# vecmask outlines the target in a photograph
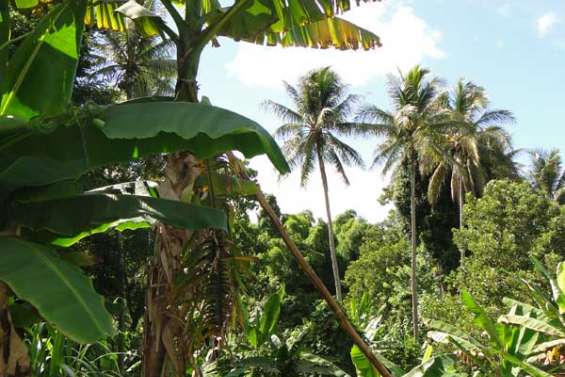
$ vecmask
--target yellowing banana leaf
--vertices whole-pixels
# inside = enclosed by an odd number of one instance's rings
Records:
[[[378,36],[345,20],[333,16],[335,12],[345,5],[349,8],[349,2],[337,3],[330,1],[291,1],[287,3],[277,0],[254,0],[247,9],[234,16],[224,24],[219,34],[225,36],[258,44],[320,48],[334,47],[340,49],[370,49],[380,46],[380,41]],[[220,8],[207,15],[207,19],[210,24],[216,23],[229,8]]]
[[[14,238],[0,237],[0,280],[6,283],[18,297],[32,304],[46,321],[52,324],[70,339],[80,343],[90,343],[102,338],[113,335],[112,319],[104,306],[104,299],[94,291],[91,280],[83,274],[80,268],[60,258],[54,250],[48,247]]]
[[[279,33],[265,33],[266,44],[276,44],[285,47],[295,46],[326,49],[332,47],[342,50],[356,50],[360,48],[364,50],[374,49],[381,46],[379,37],[373,33],[369,31],[340,18],[334,17],[310,23],[303,26],[293,27],[286,31]],[[262,44],[264,43],[259,39],[254,42]]]
[[[126,30],[126,25],[124,17],[122,14],[116,12],[122,2],[123,1],[97,1],[91,0],[87,6],[84,21],[87,26],[95,26],[99,29],[106,30],[118,31],[122,32]]]

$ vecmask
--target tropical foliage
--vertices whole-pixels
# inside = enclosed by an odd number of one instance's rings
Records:
[[[377,104],[361,105],[361,99],[329,66],[306,73],[296,87],[283,83],[292,105],[267,101],[264,105],[284,122],[275,134],[284,141],[282,151],[267,131],[248,117],[216,106],[199,94],[201,55],[208,44],[218,48],[221,37],[271,46],[352,49],[371,49],[380,46],[379,37],[338,16],[352,7],[349,1],[317,0],[238,0],[228,5],[216,1],[53,0],[17,0],[0,2],[0,376],[142,376],[149,377],[258,376],[469,377],[474,376],[533,377],[558,376],[565,373],[565,237],[564,174],[559,150],[531,152],[531,169],[525,173],[514,160],[518,155],[505,124],[516,121],[510,111],[491,108],[485,89],[470,81],[459,80],[451,90],[420,65],[389,79],[390,112]],[[363,160],[347,138],[362,135],[377,146],[373,165],[392,177],[381,201],[395,204],[386,220],[373,225],[350,210],[332,217],[328,176],[336,173],[349,185],[347,167],[363,168]],[[257,173],[242,159],[265,154],[280,175],[298,167],[303,187],[319,167],[328,217],[323,221],[308,211],[288,215],[278,207],[276,197],[262,194]]]

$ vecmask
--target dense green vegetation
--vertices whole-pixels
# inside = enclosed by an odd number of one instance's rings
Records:
[[[267,100],[264,105],[284,122],[274,135],[283,140],[281,150],[271,135],[251,119],[212,105],[213,99],[198,96],[198,72],[202,50],[221,36],[263,44],[320,48],[369,49],[380,46],[379,37],[334,15],[350,9],[349,1],[307,0],[299,2],[238,0],[228,7],[216,1],[18,0],[0,3],[0,376],[195,376],[360,376],[462,376],[541,377],[565,374],[562,352],[565,340],[565,173],[559,151],[530,151],[531,168],[521,169],[505,125],[515,121],[511,111],[491,108],[485,87],[459,80],[451,90],[420,65],[388,79],[391,108],[365,103],[329,66],[305,74],[296,85],[284,84],[293,107]],[[350,211],[332,217],[328,173],[335,170],[348,185],[347,167],[365,165],[346,137],[356,135],[372,138],[377,149],[370,174],[391,173],[392,178],[380,201],[395,204],[387,219],[376,225]],[[319,168],[327,217],[323,221],[308,211],[292,214],[281,212],[276,197],[262,194],[254,171],[232,151],[248,157],[264,154],[282,175],[297,168],[304,186]]]

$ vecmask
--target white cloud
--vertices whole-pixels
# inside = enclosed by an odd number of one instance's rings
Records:
[[[383,189],[388,183],[390,179],[383,177],[377,170],[367,171],[357,168],[350,168],[347,173],[352,185],[346,186],[334,171],[328,172],[331,208],[333,218],[348,209],[354,209],[361,216],[372,222],[378,222],[384,220],[392,206],[381,206],[377,200]],[[306,188],[300,187],[298,171],[280,179],[269,161],[266,157],[261,156],[251,159],[251,167],[258,171],[258,180],[263,191],[275,195],[278,203],[284,213],[296,213],[306,210],[311,210],[317,218],[326,219],[324,196],[319,171],[314,171]]]
[[[417,15],[412,7],[405,5],[391,5],[387,3],[376,2],[358,7],[344,14],[344,18],[374,32],[381,37],[383,47],[372,51],[337,51],[333,49],[317,50],[302,48],[287,48],[260,46],[247,43],[240,43],[234,60],[226,65],[227,70],[239,80],[250,87],[262,86],[280,88],[282,80],[293,82],[308,70],[329,65],[339,73],[345,81],[353,85],[364,85],[371,79],[394,71],[398,68],[405,70],[427,58],[439,59],[445,57],[445,52],[438,46],[442,33],[433,29]]]
[[[559,21],[557,15],[553,12],[548,12],[538,18],[536,22],[536,26],[537,32],[539,37],[545,37],[551,30]]]

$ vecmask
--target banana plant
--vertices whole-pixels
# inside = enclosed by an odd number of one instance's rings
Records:
[[[390,371],[393,377],[449,377],[464,377],[456,372],[455,361],[453,355],[447,354],[432,356],[433,348],[428,346],[420,364],[407,373],[394,363],[382,356],[377,348],[379,342],[383,341],[383,336],[386,337],[387,330],[382,325],[383,321],[386,316],[387,308],[386,303],[375,311],[367,294],[363,294],[360,298],[354,297],[349,302],[349,314],[354,324],[359,328],[363,329],[363,334],[372,345],[381,361]],[[369,361],[357,345],[354,345],[350,351],[350,356],[358,377],[380,377],[381,375]]]
[[[477,338],[466,333],[453,325],[432,319],[426,323],[432,330],[428,334],[435,342],[451,344],[457,348],[464,354],[472,368],[483,373],[493,374],[504,377],[521,376],[546,377],[553,375],[532,363],[529,359],[535,349],[538,338],[538,334],[526,327],[513,326],[491,318],[481,306],[477,304],[471,295],[467,292],[463,291],[461,295],[463,304],[474,315],[474,323],[479,331],[486,335],[486,339]]]
[[[284,287],[269,297],[260,311],[258,311],[253,322],[248,318],[246,306],[242,305],[244,331],[248,350],[231,362],[231,370],[225,370],[221,375],[225,377],[236,377],[254,375],[253,372],[266,376],[309,376],[313,374],[317,375],[340,376],[349,376],[345,372],[330,361],[322,357],[305,350],[298,346],[300,335],[284,339],[278,335],[277,327],[280,316],[282,302],[284,295]]]
[[[159,35],[171,39],[175,45],[178,65],[175,101],[199,103],[198,90],[198,72],[203,49],[208,45],[219,46],[218,37],[227,37],[238,41],[242,40],[258,44],[320,48],[335,47],[343,50],[360,48],[369,49],[380,46],[379,37],[335,15],[350,9],[350,0],[306,0],[300,1],[268,0],[237,0],[227,7],[216,0],[159,0],[175,27],[170,27],[163,19],[133,0],[81,0],[86,7],[84,21],[102,28],[121,30],[128,24],[149,35]],[[179,332],[169,320],[175,313],[167,313],[167,308],[176,307],[170,304],[171,299],[160,299],[164,297],[174,296],[175,288],[171,282],[182,272],[182,256],[194,234],[181,236],[165,227],[158,234],[160,248],[156,253],[150,272],[150,287],[167,287],[162,289],[151,288],[147,295],[148,299],[147,307],[153,307],[146,318],[144,372],[147,377],[160,376],[167,367],[172,364],[177,375],[184,374],[184,359],[192,357],[170,345],[179,342],[170,340]],[[197,177],[202,174],[202,164],[194,154],[170,154],[167,158],[167,171],[168,197],[187,203],[195,197],[190,193]],[[18,2],[29,8],[42,4],[42,0],[23,0]],[[207,335],[216,339],[223,336],[224,330]],[[281,163],[277,168],[283,172],[287,171],[286,163]],[[57,4],[70,3],[65,0],[52,0]],[[211,238],[222,239],[227,235],[216,236],[209,234]],[[240,135],[238,139],[251,141]],[[265,146],[258,142],[257,147]]]
[[[82,343],[89,343],[113,334],[112,320],[105,308],[103,298],[95,292],[90,281],[78,266],[69,262],[64,249],[86,236],[113,228],[120,230],[151,226],[158,221],[180,230],[227,229],[226,214],[220,209],[166,199],[166,190],[153,196],[97,191],[83,192],[76,182],[84,174],[97,167],[156,154],[187,151],[201,159],[232,150],[238,150],[248,157],[266,152],[283,173],[288,170],[285,160],[269,134],[253,121],[232,112],[209,105],[182,102],[152,101],[145,103],[125,103],[103,108],[93,106],[75,109],[69,105],[88,2],[69,0],[55,4],[17,0],[16,6],[44,5],[48,10],[32,32],[17,40],[11,38],[9,8],[6,1],[0,5],[0,250],[0,315],[7,319],[0,330],[0,376],[22,376],[30,374],[30,363],[26,348],[10,320],[10,306],[14,299],[30,303],[43,319],[72,340]]]
[[[499,321],[503,323],[513,325],[530,330],[540,337],[529,355],[531,359],[548,363],[554,368],[553,372],[563,372],[565,368],[561,363],[560,356],[565,345],[565,264],[562,262],[558,264],[555,275],[551,274],[538,259],[532,258],[534,267],[540,276],[546,280],[551,289],[551,294],[547,294],[544,290],[527,281],[523,281],[530,293],[534,305],[507,298],[503,301],[510,307],[509,313],[500,317]]]

